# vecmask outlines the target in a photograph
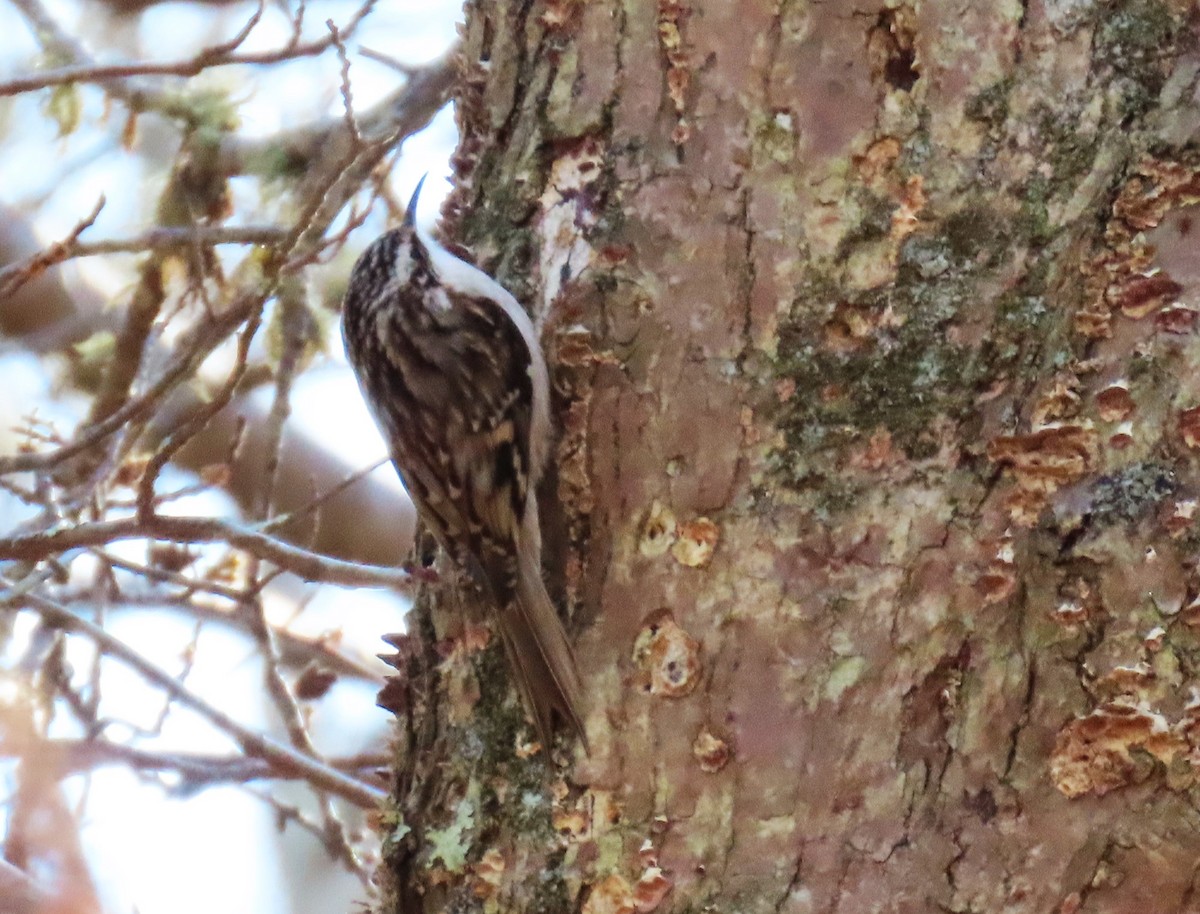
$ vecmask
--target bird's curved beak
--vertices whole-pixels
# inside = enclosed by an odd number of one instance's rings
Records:
[[[415,227],[415,220],[419,196],[424,183],[429,173],[425,173],[418,182],[413,192],[406,210],[403,225],[409,227]]]

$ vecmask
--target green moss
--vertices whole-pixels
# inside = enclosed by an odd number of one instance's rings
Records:
[[[970,261],[983,256],[986,265],[994,265],[1008,253],[1011,231],[1007,220],[988,208],[980,200],[972,201],[945,220],[943,230],[951,255],[964,267]]]
[[[987,124],[995,129],[1007,120],[1009,112],[1009,97],[1012,87],[1012,77],[1009,76],[985,88],[967,101],[964,111],[967,118]]]
[[[532,267],[540,251],[540,243],[531,225],[535,205],[527,194],[518,189],[512,182],[497,185],[489,198],[479,200],[468,212],[458,229],[458,240],[473,251],[498,251],[498,260],[481,265],[520,301],[530,301],[538,290],[533,283],[536,272]]]
[[[518,758],[515,749],[519,737],[529,737],[528,727],[521,704],[509,699],[509,689],[500,685],[509,683],[509,674],[502,646],[494,645],[482,653],[476,664],[476,674],[480,682],[489,684],[483,689],[471,723],[471,733],[481,744],[479,753],[465,753],[479,758],[473,777],[484,785],[481,803],[486,816],[509,823],[524,835],[549,842],[553,836],[550,796],[547,787],[551,774],[544,752],[528,758]],[[492,787],[493,783],[504,783],[506,788],[503,801]]]
[[[1033,175],[1021,190],[1021,208],[1013,224],[1015,234],[1031,246],[1044,246],[1054,236],[1054,229],[1051,225],[1049,213],[1050,183],[1043,175]]]
[[[946,383],[964,361],[965,352],[945,339],[944,326],[956,310],[957,296],[962,290],[961,283],[921,281],[914,285],[899,285],[854,304],[875,314],[888,307],[904,317],[904,325],[882,332],[874,344],[852,353],[831,352],[812,343],[822,338],[825,313],[812,313],[781,330],[781,348],[776,372],[796,384],[796,391],[784,408],[787,414],[782,420],[787,447],[777,455],[776,466],[797,482],[817,469],[810,458],[816,454],[846,446],[881,426],[890,430],[899,445],[915,455],[932,453],[935,443],[925,435],[937,414],[960,412],[967,404],[959,385]]]
[[[116,352],[116,338],[112,332],[107,330],[95,333],[83,340],[72,345],[71,350],[73,357],[70,362],[73,381],[81,388],[90,391],[99,390],[105,376]]]
[[[865,492],[867,487],[860,481],[852,480],[842,475],[833,475],[822,478],[818,489],[820,500],[814,513],[816,518],[823,523],[832,523],[835,518],[852,507]]]
[[[1034,116],[1036,121],[1045,161],[1051,166],[1053,184],[1068,196],[1074,192],[1077,182],[1090,172],[1100,148],[1093,128],[1084,129],[1081,125],[1081,118],[1074,99],[1063,99],[1054,105],[1039,108]]]
[[[574,909],[569,897],[566,884],[559,872],[551,871],[533,887],[532,894],[523,910],[529,914],[560,914]]]
[[[615,294],[618,288],[618,278],[612,271],[592,271],[592,280],[595,290],[600,294],[606,296],[610,296]]]
[[[169,92],[164,95],[161,107],[162,114],[179,119],[196,131],[204,142],[219,143],[222,136],[238,126],[237,106],[226,90],[211,88],[197,89],[193,88],[173,93]]]
[[[845,300],[834,276],[813,271],[797,297],[790,318],[781,325],[776,374],[795,385],[795,391],[782,406],[777,420],[785,443],[772,456],[772,470],[785,485],[822,490],[825,509],[833,513],[858,499],[857,484],[838,471],[838,455],[849,447],[862,444],[878,428],[888,429],[894,444],[915,460],[933,455],[939,445],[934,429],[940,419],[971,423],[978,390],[1012,373],[1062,365],[1072,354],[1066,309],[1048,307],[1051,252],[1045,252],[1027,268],[1023,280],[996,300],[981,343],[971,346],[951,331],[958,321],[988,319],[988,311],[976,300],[1018,241],[1024,242],[1029,227],[973,200],[951,215],[937,234],[913,234],[901,248],[895,284]],[[894,314],[851,351],[827,346],[828,325],[845,306],[865,315]]]
[[[993,328],[982,348],[983,361],[990,366],[993,376],[1004,374],[1023,374],[1042,365],[1047,348],[1054,345],[1057,334],[1055,330],[1063,327],[1061,311],[1048,307],[1047,300],[1048,259],[1041,259],[1031,267],[1018,285],[1001,297],[997,304]]]
[[[1100,13],[1093,40],[1093,56],[1098,63],[1107,65],[1113,72],[1112,84],[1121,92],[1121,109],[1116,113],[1123,119],[1138,115],[1147,110],[1158,96],[1166,80],[1168,69],[1165,63],[1174,57],[1174,47],[1182,23],[1173,17],[1167,4],[1158,0],[1130,0]]]
[[[525,725],[519,705],[508,700],[509,671],[501,644],[494,644],[479,655],[475,663],[475,673],[480,683],[484,684],[472,723],[473,728],[485,746],[485,763],[493,766],[505,763],[513,757],[512,747],[518,735]]]
[[[1169,625],[1169,642],[1181,672],[1182,681],[1188,682],[1193,681],[1200,673],[1200,631],[1189,625]],[[1156,621],[1160,624],[1170,621],[1169,617],[1159,617]]]
[[[510,225],[507,234],[501,233],[490,236],[505,239],[505,245],[500,260],[492,271],[496,279],[510,291],[519,301],[528,302],[534,299],[540,290],[540,285],[534,282],[538,272],[533,266],[540,251],[539,242],[531,228]]]
[[[310,164],[309,160],[282,146],[277,146],[255,152],[247,164],[247,170],[259,175],[268,181],[282,182],[304,175]],[[277,187],[282,185],[271,185]]]
[[[757,119],[752,128],[753,142],[753,151],[756,161],[769,161],[785,165],[791,162],[795,154],[796,139],[790,121],[790,116],[785,114],[775,114]]]
[[[946,235],[911,235],[901,247],[899,262],[899,280],[901,284],[911,284],[937,278],[949,274],[954,266],[950,242]]]
[[[857,223],[844,237],[839,247],[837,256],[840,260],[848,257],[853,247],[858,244],[871,242],[887,236],[891,230],[892,216],[898,206],[893,200],[865,189],[859,189],[854,196],[854,202],[857,206],[859,215]]]
[[[82,104],[78,87],[74,82],[54,87],[46,100],[44,108],[45,114],[57,124],[59,138],[70,136],[79,125],[82,112]]]
[[[1122,73],[1136,72],[1150,67],[1157,68],[1167,56],[1179,25],[1171,14],[1166,4],[1160,0],[1130,0],[1111,9],[1104,11],[1098,20],[1094,40],[1094,50],[1099,58]]]
[[[823,696],[826,700],[835,703],[839,701],[844,693],[858,682],[867,666],[867,660],[859,655],[837,659],[829,670],[824,686]]]
[[[1132,382],[1136,382],[1148,377],[1153,379],[1158,374],[1156,360],[1151,350],[1135,349],[1127,361],[1127,377]]]

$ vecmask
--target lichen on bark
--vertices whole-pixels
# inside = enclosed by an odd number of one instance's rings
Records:
[[[507,3],[468,3],[459,116],[464,138],[445,228],[532,306],[557,369],[558,453],[548,574],[573,629],[587,690],[590,755],[561,743],[551,755],[533,753],[494,646],[463,650],[470,637],[439,608],[429,688],[470,700],[434,706],[433,738],[405,758],[405,853],[391,858],[408,910],[760,911],[863,910],[1132,910],[1153,890],[1184,907],[1200,838],[1187,798],[1200,757],[1193,743],[1200,582],[1196,570],[1200,392],[1195,320],[1200,270],[1188,244],[1200,197],[1194,95],[1199,63],[1187,7],[1171,2],[930,4]],[[473,796],[461,870],[437,872],[428,835],[444,835]]]

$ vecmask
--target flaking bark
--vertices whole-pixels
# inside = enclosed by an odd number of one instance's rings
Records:
[[[446,229],[542,320],[559,391],[555,595],[569,611],[587,700],[591,753],[529,754],[519,706],[502,692],[497,651],[426,601],[406,653],[408,711],[390,856],[393,908],[403,911],[1069,911],[1190,910],[1200,825],[1190,798],[1198,764],[1196,515],[1200,437],[1194,217],[1200,204],[1195,26],[1191,5],[1151,0],[1099,4],[513,3],[468,3],[458,110],[463,138]]]

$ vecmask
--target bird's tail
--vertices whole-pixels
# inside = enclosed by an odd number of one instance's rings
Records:
[[[533,716],[540,737],[547,751],[552,744],[553,715],[556,710],[586,745],[586,735],[580,711],[582,688],[572,648],[564,628],[546,590],[541,574],[540,541],[535,529],[532,536],[523,536],[519,549],[518,578],[515,599],[500,610],[499,628],[522,698]]]

